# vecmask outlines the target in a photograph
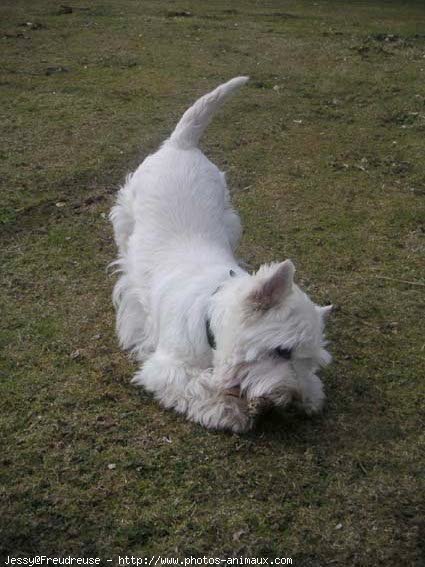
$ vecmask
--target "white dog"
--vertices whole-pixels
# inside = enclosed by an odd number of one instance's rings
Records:
[[[199,139],[214,113],[232,93],[247,81],[248,77],[236,77],[204,96],[185,112],[171,136],[156,153],[147,157],[120,190],[110,215],[119,252],[116,262],[120,276],[114,288],[113,299],[117,312],[117,331],[122,348],[131,350],[142,364],[132,383],[145,387],[164,406],[186,414],[188,418],[210,428],[225,428],[236,432],[245,431],[252,426],[250,403],[260,399],[282,407],[296,401],[308,414],[321,411],[325,398],[321,381],[315,374],[318,367],[331,361],[323,337],[324,321],[332,306],[318,307],[293,282],[295,268],[290,260],[261,267],[256,274],[250,275],[239,266],[233,254],[241,234],[240,219],[231,204],[224,174],[208,160],[198,147]]]

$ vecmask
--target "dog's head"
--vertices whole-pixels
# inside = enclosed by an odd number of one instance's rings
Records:
[[[325,321],[333,306],[319,307],[294,283],[295,267],[289,259],[279,264],[263,265],[254,276],[243,274],[228,280],[213,297],[211,324],[215,332],[216,348],[214,356],[214,377],[223,389],[239,388],[242,395],[249,399],[265,397],[277,405],[286,405],[298,397],[301,383],[315,375],[319,367],[328,364],[331,358],[325,347],[324,331]]]

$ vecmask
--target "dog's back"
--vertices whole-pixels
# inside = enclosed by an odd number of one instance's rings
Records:
[[[170,145],[164,145],[159,151],[145,160],[132,177],[127,187],[122,192],[132,196],[128,203],[134,218],[133,234],[139,240],[149,240],[149,252],[154,253],[164,249],[169,245],[175,245],[176,241],[183,241],[196,236],[224,244],[227,238],[223,226],[223,215],[226,204],[226,186],[225,177],[215,165],[211,163],[199,149],[184,150]]]

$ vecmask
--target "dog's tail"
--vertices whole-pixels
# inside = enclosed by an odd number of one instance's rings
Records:
[[[197,100],[183,115],[172,134],[166,143],[185,149],[197,147],[199,140],[214,114],[232,94],[237,89],[247,82],[249,77],[242,76],[236,77],[225,83],[219,86],[214,90]]]

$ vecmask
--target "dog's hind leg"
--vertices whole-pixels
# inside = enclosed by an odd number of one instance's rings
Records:
[[[139,299],[135,289],[132,286],[127,275],[123,273],[116,283],[113,292],[113,300],[116,310],[116,327],[121,347],[132,352],[138,360],[143,361],[155,349],[151,343],[151,337],[148,331],[149,327],[148,317]]]
[[[233,209],[230,205],[224,212],[224,222],[229,243],[233,251],[236,249],[242,234],[241,222],[239,216]]]
[[[224,201],[223,222],[229,243],[233,251],[236,249],[242,234],[242,228],[241,221],[239,216],[232,206],[225,173],[221,172],[222,181],[224,193]]]
[[[125,186],[118,193],[116,203],[110,212],[110,219],[113,225],[115,239],[119,253],[119,258],[110,265],[117,267],[116,271],[121,274],[115,285],[113,293],[113,300],[116,310],[116,324],[117,332],[121,346],[126,350],[130,350],[138,360],[144,360],[154,349],[149,331],[149,319],[141,300],[141,292],[133,287],[127,272],[129,240],[134,231],[135,221],[133,210],[134,197],[131,182],[132,177],[128,175]]]
[[[109,217],[113,225],[115,241],[121,256],[125,254],[127,250],[128,241],[134,229],[135,221],[133,211],[132,209],[133,197],[130,187],[131,176],[128,175],[125,186],[120,189],[117,196],[116,203],[111,210]]]

